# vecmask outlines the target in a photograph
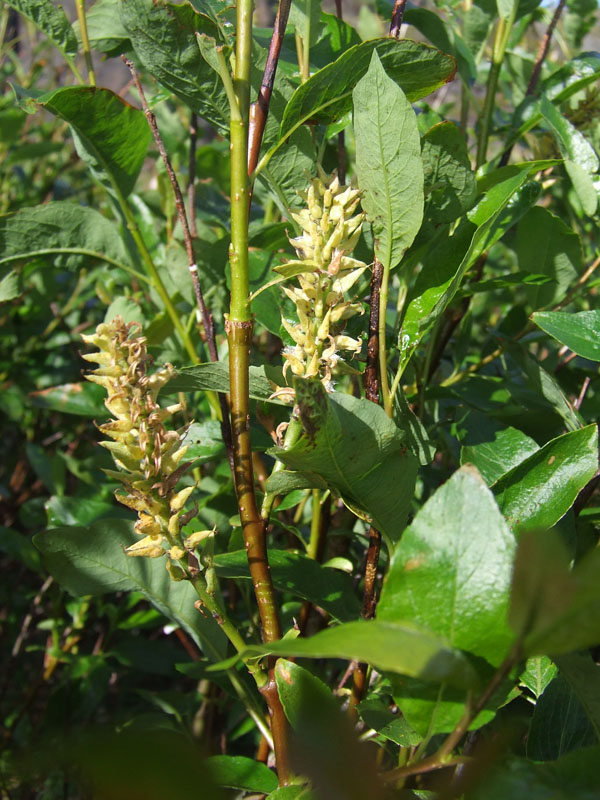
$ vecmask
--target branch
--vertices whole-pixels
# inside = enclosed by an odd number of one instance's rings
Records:
[[[216,363],[219,359],[212,316],[205,303],[199,280],[188,219],[181,190],[158,128],[155,116],[149,108],[139,77],[133,63],[124,56],[121,57],[130,72],[139,94],[143,110],[167,172],[173,190],[178,217],[183,231],[186,252],[198,309],[198,316],[202,321],[211,361]],[[218,392],[218,401],[221,412],[221,433],[229,458],[230,466],[233,471],[232,439],[227,400],[224,394]],[[190,184],[189,195],[191,199],[190,212],[194,218],[194,173],[190,171]],[[190,168],[195,155],[195,114],[192,118],[192,132],[194,147],[190,146]]]
[[[379,348],[380,297],[383,274],[383,267],[380,261],[374,260],[371,283],[369,327],[369,336],[367,348],[367,364],[365,372],[365,387],[367,400],[379,405],[379,382],[378,378]],[[372,525],[369,531],[369,544],[366,557],[362,615],[364,619],[371,619],[375,617],[377,599],[376,594],[376,581],[378,564],[381,547],[381,533]],[[350,713],[354,716],[356,707],[364,695],[367,679],[368,667],[367,663],[359,663],[353,673],[353,683],[349,706]]]
[[[402,22],[406,4],[406,0],[395,0],[391,23],[389,32],[389,36],[399,39]]]
[[[248,175],[252,174],[256,168],[268,113],[279,58],[291,5],[291,0],[280,0],[272,35],[269,51],[257,100],[251,107],[249,125],[248,162]]]

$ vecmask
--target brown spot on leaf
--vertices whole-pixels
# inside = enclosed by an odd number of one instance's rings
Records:
[[[408,559],[404,566],[404,570],[407,572],[411,571],[420,567],[425,563],[425,558],[424,554],[420,554],[416,558]]]

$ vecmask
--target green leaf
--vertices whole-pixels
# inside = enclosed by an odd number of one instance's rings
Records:
[[[536,404],[549,407],[562,418],[568,430],[574,431],[583,428],[584,422],[578,411],[574,409],[554,377],[544,369],[525,347],[505,337],[502,340],[503,348],[519,368],[526,383],[526,390],[528,399]],[[516,394],[517,386],[511,386],[511,391]]]
[[[511,199],[528,178],[530,167],[507,168],[500,172],[502,178],[487,191],[471,214],[470,219],[478,226],[474,233],[471,226],[466,224],[458,228],[454,236],[448,237],[447,232],[442,232],[428,252],[429,257],[416,281],[412,297],[407,307],[399,337],[400,369],[404,368],[426,332],[433,326],[457,292],[466,272],[497,237],[497,229],[502,234],[505,229],[501,215]]]
[[[380,736],[404,747],[416,746],[422,741],[422,737],[414,731],[403,716],[397,712],[393,713],[385,703],[376,695],[361,702],[358,706],[358,711],[361,718],[369,728],[375,729]]]
[[[369,755],[367,748],[358,742],[353,726],[347,716],[341,712],[339,704],[328,687],[305,668],[279,658],[274,669],[279,697],[292,729],[289,746],[290,758],[294,771],[308,778],[318,796],[323,798],[338,797],[347,800],[362,800],[367,797],[380,796],[374,760]]]
[[[527,659],[525,670],[520,677],[520,682],[530,690],[536,699],[542,694],[545,689],[557,674],[558,669],[554,662],[547,656],[535,656]]]
[[[315,43],[319,35],[320,20],[321,14],[321,4],[320,0],[294,0],[291,6],[289,16],[288,23],[295,28],[295,32],[302,38],[304,47],[312,47]]]
[[[131,50],[131,45],[128,34],[121,20],[120,10],[121,0],[97,0],[86,11],[86,22],[89,42],[92,49],[108,55],[117,55]],[[79,23],[75,22],[73,27],[80,39]]]
[[[0,264],[21,260],[38,260],[70,268],[76,268],[88,263],[90,258],[102,260],[127,270],[129,261],[124,244],[117,227],[96,210],[65,201],[58,201],[22,209],[0,217]]]
[[[78,50],[78,45],[76,36],[69,20],[63,10],[62,6],[54,4],[51,0],[7,0],[7,5],[13,7],[21,14],[34,23],[38,29],[48,37],[66,56],[76,57]]]
[[[567,433],[552,440],[500,478],[494,486],[494,491],[498,504],[510,525],[520,531],[534,528],[549,529],[570,509],[581,490],[595,474],[598,468],[598,433],[596,425],[591,425],[579,430]]]
[[[189,3],[178,4],[156,0],[123,0],[121,7],[122,20],[140,62],[157,81],[183,101],[189,107],[224,133],[228,130],[229,106],[221,80],[200,54],[195,34],[202,33],[220,40],[219,29],[216,23],[204,14],[198,14]]]
[[[268,800],[319,800],[308,786],[294,785],[287,786],[280,787],[270,794],[268,796]]]
[[[596,744],[598,740],[593,727],[576,695],[566,679],[559,674],[547,687],[536,703],[527,738],[527,757],[535,761],[550,761],[578,748]]]
[[[474,468],[463,467],[438,489],[419,511],[393,552],[390,567],[378,606],[377,617],[381,622],[400,623],[410,620],[444,638],[454,647],[470,652],[497,666],[503,661],[514,637],[506,622],[515,541],[498,508],[492,494]]]
[[[523,758],[511,757],[500,765],[487,772],[476,788],[467,794],[467,800],[546,800],[596,800],[597,794],[598,761],[600,757],[600,747],[594,747],[574,751],[555,761],[537,764]]]
[[[0,552],[4,553],[10,558],[22,563],[27,569],[33,572],[41,572],[41,563],[40,554],[33,545],[30,537],[24,534],[12,529],[0,526]]]
[[[475,465],[488,485],[492,485],[503,475],[538,450],[539,446],[533,439],[516,428],[503,426],[491,417],[477,412],[470,412],[461,424],[465,429],[458,434],[462,445],[460,457],[461,466],[470,462]]]
[[[563,158],[568,159],[578,164],[589,174],[597,172],[600,165],[600,161],[594,149],[582,132],[566,119],[549,99],[543,94],[541,101],[541,113],[553,132]]]
[[[368,515],[379,530],[392,541],[397,540],[404,528],[415,484],[417,461],[406,448],[403,433],[378,405],[340,393],[327,393],[319,381],[295,380],[296,397],[305,434],[295,445],[288,449],[274,448],[269,452],[282,461],[286,467],[315,474],[320,477],[358,513]]]
[[[97,384],[85,381],[80,383],[65,384],[34,392],[29,393],[30,401],[37,407],[46,408],[65,413],[89,417],[106,417],[108,413],[104,404],[106,393],[105,389]]]
[[[339,570],[324,566],[300,553],[270,549],[269,554],[269,562],[274,583],[279,591],[288,592],[311,602],[324,609],[339,621],[353,620],[359,615],[360,607],[358,600],[354,594],[351,577]],[[229,578],[250,578],[247,555],[244,550],[214,556],[214,563],[218,575]]]
[[[600,551],[596,549],[587,554],[571,570],[569,564],[570,558],[558,534],[553,531],[525,532],[519,543],[514,569],[509,620],[522,644],[522,651],[525,656],[545,654],[553,657],[597,644],[600,640],[600,585],[598,578],[600,567]]]
[[[447,120],[432,127],[424,136],[422,142],[422,153],[425,193],[427,203],[426,212],[433,222],[450,222],[461,216],[473,206],[476,196],[476,179],[472,170],[465,140],[457,126]]]
[[[367,73],[373,51],[377,50],[384,70],[404,91],[409,101],[414,101],[428,94],[454,78],[456,63],[452,57],[424,44],[410,41],[385,38],[366,41],[349,49],[335,61],[316,73],[296,90],[286,107],[280,130],[280,139],[285,138],[307,121],[330,124],[352,109],[352,91],[357,83]]]
[[[144,161],[152,134],[142,111],[134,108],[108,89],[81,87],[68,87],[43,95],[36,102],[43,108],[69,123],[78,154],[91,170],[93,176],[109,190],[126,197],[132,191]]]
[[[86,497],[85,500],[79,497],[52,496],[45,504],[46,511],[48,516],[48,528],[54,528],[66,526],[88,525],[100,519],[117,518],[131,519],[131,512],[124,508],[115,507],[115,502]]]
[[[166,395],[180,392],[203,391],[215,391],[229,394],[230,389],[228,364],[221,362],[207,362],[196,366],[178,370],[177,375],[165,387],[163,391]],[[278,399],[270,397],[276,389],[275,384],[268,378],[269,368],[264,366],[258,367],[250,366],[250,397],[254,399],[277,404],[283,404]]]
[[[271,474],[267,480],[266,488],[269,493],[282,494],[299,489],[316,488],[324,491],[328,488],[327,483],[324,479],[314,473],[300,471],[280,470]]]
[[[122,549],[135,541],[131,522],[120,519],[98,520],[88,527],[66,527],[53,529],[35,536],[34,543],[41,553],[46,568],[60,584],[75,596],[98,595],[118,591],[139,591],[164,615],[186,630],[211,660],[220,661],[226,656],[226,641],[216,621],[209,615],[204,616],[193,606],[198,596],[189,581],[173,582],[165,568],[165,560],[128,557]]]
[[[532,320],[543,330],[578,355],[593,361],[600,361],[600,311],[594,310],[576,313],[566,312],[537,312],[532,315]]]
[[[595,732],[596,737],[600,740],[600,668],[595,662],[589,653],[582,652],[559,656],[556,660],[560,673],[570,686],[586,714]]]
[[[353,90],[355,136],[356,140],[356,167],[359,187],[363,193],[362,206],[373,227],[376,257],[386,269],[391,269],[399,263],[405,251],[412,243],[421,225],[423,217],[423,166],[421,161],[420,140],[415,114],[403,91],[385,72],[376,51],[373,52],[369,69]]]
[[[275,678],[277,683],[278,693],[287,718],[292,728],[297,728],[301,726],[306,716],[306,707],[307,703],[335,714],[340,714],[340,705],[333,695],[329,687],[305,668],[284,659],[278,659],[275,666]]]
[[[277,777],[266,765],[244,756],[216,755],[205,759],[204,764],[215,785],[248,791],[263,794],[267,794],[277,788]]]
[[[565,169],[571,180],[573,187],[585,214],[592,217],[595,213],[598,205],[598,192],[594,183],[593,177],[579,163],[566,159],[564,163]]]
[[[540,206],[535,206],[521,220],[517,230],[516,251],[520,268],[527,272],[547,275],[552,281],[537,286],[527,285],[524,290],[533,309],[555,304],[562,300],[567,290],[576,282],[582,266],[582,251],[579,236],[561,219]]]
[[[18,297],[22,292],[20,274],[14,270],[10,270],[5,273],[0,280],[0,303],[12,300]]]
[[[465,656],[448,645],[445,640],[411,624],[397,624],[375,620],[359,620],[323,630],[309,638],[285,639],[262,646],[251,646],[247,652],[307,658],[336,658],[368,662],[380,670],[417,677],[437,683],[444,682],[464,688],[476,685],[478,678]]]

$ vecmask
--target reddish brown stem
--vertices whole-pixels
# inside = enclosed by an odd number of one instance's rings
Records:
[[[193,239],[197,239],[197,233],[195,209],[195,188],[196,166],[197,125],[198,119],[196,114],[192,112],[190,120],[190,139],[189,152],[188,175],[188,187],[187,191],[188,199],[188,209],[190,225],[190,232]]]
[[[173,190],[178,217],[183,231],[186,252],[199,314],[201,318],[211,361],[215,363],[219,360],[212,316],[205,303],[198,276],[198,270],[195,260],[191,233],[182,193],[157,125],[155,116],[149,108],[143,88],[136,70],[132,62],[122,55],[122,59],[128,68],[138,91],[143,110],[167,172]],[[230,465],[233,471],[232,440],[229,419],[229,410],[225,394],[218,393],[222,417],[221,426],[222,437],[228,453]],[[193,200],[194,171],[190,171],[191,205],[191,212],[194,217]],[[195,164],[195,141],[194,139],[193,156]],[[192,128],[195,124],[195,114],[192,120]],[[192,162],[192,156],[190,156],[190,170]]]
[[[256,504],[254,485],[248,402],[249,391],[247,362],[252,339],[253,322],[229,320],[227,324],[229,352],[230,375],[237,375],[237,380],[231,382],[231,409],[234,450],[234,476],[241,522],[247,555],[261,621],[263,640],[267,643],[282,638],[276,600],[269,568],[266,543],[265,526]]]
[[[280,0],[273,30],[269,51],[257,100],[251,107],[250,114],[248,137],[248,175],[252,174],[256,168],[268,113],[279,58],[291,5],[291,0]]]
[[[365,372],[365,384],[366,396],[371,402],[379,404],[379,382],[378,375],[379,353],[379,321],[380,293],[383,274],[383,265],[376,259],[372,269],[370,304],[369,335],[367,350],[367,364]],[[376,593],[377,571],[381,546],[381,533],[372,525],[369,531],[369,544],[366,557],[362,615],[364,619],[371,619],[375,617],[377,598]],[[359,663],[353,674],[353,685],[350,700],[350,710],[354,709],[362,699],[366,686],[368,667],[367,663]]]
[[[383,274],[383,265],[376,259],[373,264],[371,283],[369,327],[369,335],[367,347],[367,361],[364,376],[364,380],[367,399],[378,404],[379,400],[378,364],[379,354],[379,317],[380,293]]]
[[[391,23],[389,33],[390,37],[399,38],[402,22],[406,4],[406,0],[395,0]]]

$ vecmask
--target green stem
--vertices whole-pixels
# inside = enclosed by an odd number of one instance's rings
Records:
[[[79,247],[59,247],[57,248],[45,248],[33,251],[27,251],[26,255],[28,259],[32,260],[36,257],[40,256],[58,254],[70,254],[81,255],[96,259],[123,270],[145,283],[151,283],[147,276],[135,270],[129,266],[98,252]],[[3,264],[21,260],[25,257],[23,253],[17,253],[0,259],[0,266]]]
[[[501,68],[510,34],[514,21],[518,3],[515,2],[513,10],[507,19],[500,17],[496,30],[484,105],[479,121],[479,129],[477,147],[476,167],[479,167],[486,162],[488,142],[492,115],[496,99],[496,91]]]
[[[312,512],[309,545],[308,544],[307,556],[316,561],[319,549],[321,536],[321,493],[319,489],[312,489]]]
[[[292,415],[287,428],[283,444],[283,449],[289,449],[296,443],[302,434],[303,429],[298,416]],[[267,492],[264,497],[261,509],[261,517],[267,525],[274,501],[278,493],[271,493]],[[277,460],[270,475],[272,476],[286,467],[281,460]]]
[[[230,308],[227,324],[230,376],[230,397],[233,447],[234,479],[242,528],[251,576],[261,621],[263,641],[269,642],[282,638],[275,592],[268,562],[265,525],[258,511],[255,496],[250,432],[249,383],[249,355],[252,342],[253,323],[249,299],[248,241],[249,185],[247,168],[248,154],[248,129],[252,35],[252,0],[237,0],[236,54],[233,84],[237,103],[230,102],[231,190],[231,238],[230,251],[231,285]],[[284,786],[289,780],[287,722],[278,696],[274,672],[274,661],[270,658],[268,683],[261,690],[269,708],[279,783]]]
[[[94,71],[88,35],[85,7],[85,0],[76,0],[76,8],[79,24],[86,67],[88,72],[88,79],[91,86],[96,86],[95,72]]]

